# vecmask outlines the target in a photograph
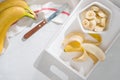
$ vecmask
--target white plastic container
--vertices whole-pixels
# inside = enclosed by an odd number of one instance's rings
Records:
[[[98,2],[94,2],[90,4],[81,10],[80,11],[78,14],[78,18],[80,25],[81,28],[83,32],[88,33],[102,33],[106,32],[109,28],[110,24],[111,25],[112,11],[104,5]],[[82,13],[87,10],[90,9],[91,6],[95,6],[99,7],[102,11],[104,11],[107,16],[107,22],[104,30],[102,31],[94,31],[88,30],[83,27],[82,22],[83,18],[82,17]]]
[[[95,2],[95,0],[93,0],[84,0],[80,2],[72,14],[63,26],[65,27],[59,32],[56,35],[50,42],[51,43],[47,45],[49,46],[44,50],[43,51],[36,61],[34,65],[37,69],[43,73],[52,80],[86,80],[91,77],[91,76],[90,75],[96,67],[99,67],[99,61],[93,66],[85,76],[83,75],[82,75],[72,67],[70,66],[69,62],[66,62],[60,57],[63,50],[61,47],[62,42],[64,39],[65,35],[71,32],[75,32],[73,31],[79,32],[83,32],[81,28],[80,27],[79,20],[78,22],[77,16],[78,12],[93,2]],[[118,7],[117,7],[108,0],[96,0],[96,1],[100,3],[105,5],[107,8],[111,9],[112,14],[113,16],[111,18],[111,25],[110,25],[108,30],[103,34],[101,34],[103,40],[101,45],[100,46],[104,51],[106,54],[110,48],[111,50],[111,47],[115,41],[118,37],[119,35],[120,27],[116,25],[118,25],[119,24],[120,14],[119,15],[120,11]],[[95,75],[101,71],[94,72]],[[92,76],[92,78],[94,78],[94,76]],[[103,67],[105,66],[100,66]],[[100,74],[103,75],[105,74]],[[118,27],[115,27],[116,26]],[[98,75],[99,77],[99,74]]]

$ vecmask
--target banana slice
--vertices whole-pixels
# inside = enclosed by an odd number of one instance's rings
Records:
[[[97,25],[94,30],[94,31],[99,32],[103,31],[105,27],[103,27],[99,25]]]
[[[98,12],[100,9],[96,6],[92,6],[91,9],[92,10],[96,12]]]
[[[101,19],[98,15],[95,19],[97,24],[98,24],[102,21],[100,21]]]
[[[90,19],[94,19],[96,17],[96,13],[92,10],[90,10],[86,12],[85,18]]]
[[[103,11],[99,11],[97,14],[101,17],[103,18],[107,16],[106,15]]]
[[[96,25],[97,24],[95,19],[90,21],[90,26],[87,28],[92,31],[93,31]]]
[[[94,55],[101,61],[103,61],[105,58],[105,53],[101,50],[103,49],[101,49],[97,46],[93,44],[89,43],[83,43],[82,46],[86,51]]]
[[[104,18],[101,18],[101,22],[100,25],[104,27],[106,26],[106,20],[108,19]]]
[[[87,29],[90,25],[90,24],[89,20],[85,19],[82,21],[82,23],[83,27]]]

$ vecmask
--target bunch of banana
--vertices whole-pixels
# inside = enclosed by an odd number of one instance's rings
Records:
[[[91,6],[90,9],[89,9],[84,12],[83,12],[82,16],[83,14],[84,18],[82,21],[82,24],[84,28],[92,31],[100,32],[104,30],[107,24],[106,25],[108,17],[106,13],[98,7],[96,6]]]
[[[78,57],[73,58],[74,61],[87,61],[85,60],[89,57],[93,59],[93,60],[95,64],[98,60],[103,61],[105,58],[105,54],[103,50],[96,45],[96,41],[95,43],[91,41],[89,41],[85,39],[85,35],[83,33],[75,32],[71,32],[73,33],[69,33],[65,38],[63,42],[64,50],[64,52],[78,52],[82,53],[82,55]],[[90,36],[91,36],[97,40],[100,41],[101,40],[100,37],[101,39],[100,35],[96,34],[90,34]]]
[[[24,17],[26,16],[27,17],[31,17],[29,18],[35,19],[36,16],[35,15],[33,11],[28,7],[27,3],[23,0],[8,0],[4,1],[0,3],[0,53],[2,53],[4,47],[4,43],[6,38],[6,34],[12,24]]]
[[[35,16],[35,14],[29,7],[27,3],[23,0],[5,0],[7,1],[2,1],[0,4],[0,12],[10,7],[17,6],[19,6],[23,8],[33,15]]]

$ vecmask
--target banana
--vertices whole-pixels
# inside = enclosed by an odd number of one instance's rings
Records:
[[[77,42],[82,43],[84,41],[84,35],[82,33],[79,33],[79,32],[72,32],[70,33],[65,38],[63,42],[63,46],[65,46],[70,43],[73,42],[74,45],[74,42],[77,43]],[[73,41],[75,41],[73,42]]]
[[[95,26],[95,27],[94,31],[99,32],[103,31],[105,27],[99,25]]]
[[[90,25],[90,21],[86,19],[85,18],[82,22],[83,27],[87,29]]]
[[[96,6],[92,6],[90,9],[96,12],[98,12],[100,9]]]
[[[97,46],[93,44],[89,43],[83,43],[82,46],[86,51],[92,54],[97,57],[100,61],[103,61],[105,59],[105,55],[104,51]]]
[[[106,26],[106,20],[108,19],[104,18],[101,18],[101,20],[100,25],[104,27]]]
[[[64,48],[64,52],[83,52],[83,48],[81,48],[81,43],[85,42],[84,41],[84,35],[81,33],[77,32],[74,32],[70,33],[66,36],[64,41],[63,42]],[[85,61],[86,57],[85,59],[86,56],[84,54],[80,57],[82,58],[73,58],[75,61],[80,60],[81,61]],[[85,51],[84,52],[85,54]],[[86,55],[87,55],[87,54],[86,53]]]
[[[25,16],[32,17],[33,19],[34,16],[26,11],[24,8],[20,7],[11,7],[7,9],[0,13],[0,54],[2,51],[4,46],[4,42],[5,40],[6,34],[11,25],[18,20]]]
[[[23,0],[5,0],[7,1],[2,1],[0,4],[0,12],[10,7],[17,6],[23,7],[25,9],[33,15],[34,15],[34,19],[36,17],[35,13],[30,9],[27,3]]]
[[[105,55],[103,51],[102,52],[102,48],[101,50],[97,45],[96,47],[96,43],[98,45],[99,43],[99,46],[102,40],[100,35],[98,34],[88,34],[98,41],[99,42],[94,42],[87,40],[86,40],[84,35],[78,32],[73,32],[69,34],[65,37],[64,43],[63,41],[64,45],[63,43],[64,47],[64,52],[78,52],[82,54],[77,57],[74,57],[73,60],[76,61],[83,61],[81,62],[86,61],[86,60],[89,56],[94,62],[94,65],[98,60],[103,61],[105,59]]]
[[[97,14],[101,17],[104,18],[107,16],[104,12],[100,10]]]
[[[93,31],[97,23],[96,24],[96,20],[91,20],[90,22],[90,26],[87,28],[92,31]]]
[[[99,21],[102,19],[98,16],[97,15],[95,19],[97,24],[98,24],[102,21]]]
[[[97,57],[92,54],[88,52],[87,52],[89,57],[94,61],[94,65],[95,64],[99,61]]]
[[[94,19],[96,17],[96,13],[92,10],[90,10],[86,12],[85,18],[88,19]]]
[[[76,47],[74,47],[71,45],[66,45],[64,49],[64,52],[81,52],[81,47],[80,46],[75,48]]]
[[[82,62],[87,60],[88,56],[88,55],[85,49],[81,48],[83,53],[81,56],[73,58],[74,61],[82,61]]]
[[[66,41],[64,44],[65,45],[71,44],[73,47],[74,45],[78,47],[80,44],[79,43],[83,42],[83,38],[80,36],[78,36],[76,35],[71,37],[67,40]]]

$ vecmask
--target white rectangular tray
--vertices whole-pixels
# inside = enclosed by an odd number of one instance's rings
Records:
[[[64,36],[69,33],[75,31],[81,31],[79,23],[77,19],[77,13],[86,6],[92,2],[97,1],[103,4],[109,8],[110,10],[111,8],[112,14],[112,21],[109,29],[106,33],[102,34],[103,41],[101,46],[100,46],[105,52],[106,54],[111,47],[117,38],[118,38],[120,30],[120,26],[119,22],[120,16],[120,9],[109,1],[110,0],[82,0],[78,5],[72,14],[70,18],[69,16],[68,22],[67,20],[66,22],[63,26],[64,28],[59,32],[58,32],[57,36],[55,36],[48,46],[42,53],[38,58],[35,63],[35,67],[40,71],[42,72],[52,80],[75,80],[73,79],[78,80],[86,80],[91,73],[92,75],[92,71],[97,67],[99,67],[98,63],[99,63],[99,62],[92,68],[87,75],[88,76],[83,76],[81,75],[70,66],[66,64],[62,59],[61,61],[60,55],[62,51],[61,45],[63,40],[64,40]]]

